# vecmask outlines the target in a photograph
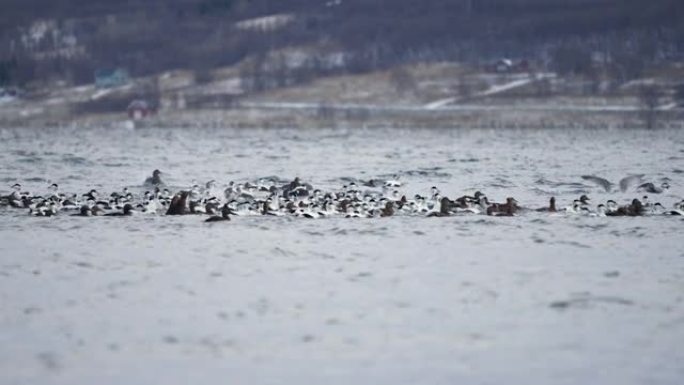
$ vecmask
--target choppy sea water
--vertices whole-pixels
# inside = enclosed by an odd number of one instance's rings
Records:
[[[370,219],[241,217],[211,227],[195,216],[110,218],[30,217],[23,211],[0,208],[0,382],[16,384],[133,383],[400,383],[679,384],[684,376],[684,246],[680,240],[684,221],[677,217],[599,218],[531,213],[511,218],[464,216],[444,218],[400,217]],[[480,189],[497,202],[513,195],[523,206],[542,207],[553,194],[563,207],[582,194],[589,194],[595,202],[612,198],[622,203],[643,193],[607,193],[580,178],[591,173],[615,182],[628,174],[645,174],[648,180],[669,179],[671,189],[651,198],[669,207],[684,196],[684,133],[679,131],[387,130],[138,130],[0,129],[0,193],[5,194],[15,182],[40,194],[54,181],[66,192],[114,191],[126,186],[137,190],[155,167],[163,171],[168,185],[181,188],[214,179],[219,183],[253,181],[263,177],[300,178],[328,191],[356,179],[399,178],[402,192],[427,194],[432,185],[451,198]]]

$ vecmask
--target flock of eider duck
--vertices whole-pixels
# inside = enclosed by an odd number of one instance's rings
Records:
[[[412,197],[401,195],[397,189],[402,184],[397,181],[371,180],[357,184],[352,182],[335,191],[323,191],[297,178],[287,183],[280,182],[275,179],[264,180],[256,184],[249,183],[239,184],[232,182],[224,189],[218,189],[214,180],[201,186],[197,184],[188,189],[172,192],[166,188],[158,169],[143,184],[150,189],[141,194],[133,194],[128,188],[106,195],[93,189],[81,195],[61,193],[57,184],[52,184],[47,195],[34,195],[22,190],[22,185],[15,184],[11,193],[0,198],[0,206],[27,210],[30,215],[42,217],[60,215],[83,216],[128,216],[138,214],[197,215],[207,216],[206,222],[229,221],[231,216],[250,216],[260,215],[317,218],[337,216],[351,218],[387,217],[397,215],[412,215],[432,217],[445,217],[463,214],[479,214],[493,216],[515,216],[525,212],[567,213],[568,215],[613,216],[684,215],[684,200],[675,203],[673,208],[666,208],[660,203],[650,201],[646,195],[622,205],[612,199],[594,206],[587,195],[580,196],[566,207],[558,207],[555,197],[551,197],[547,206],[536,208],[522,207],[517,200],[511,197],[500,203],[491,202],[486,195],[479,191],[453,199],[441,194],[438,188],[433,187],[428,195],[416,195]],[[620,191],[625,192],[634,186],[637,192],[659,194],[670,187],[665,181],[658,186],[653,183],[643,183],[643,175],[634,175],[619,181]],[[613,191],[614,184],[605,179],[594,176],[582,176],[584,180],[594,183],[609,192]]]

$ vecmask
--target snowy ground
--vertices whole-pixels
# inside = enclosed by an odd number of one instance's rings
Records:
[[[543,74],[538,74],[535,76],[529,76],[518,79],[512,80],[503,84],[497,84],[490,87],[469,97],[468,99],[475,99],[493,96],[521,87],[526,86],[535,82],[545,80],[556,78],[556,75],[552,73],[545,73]],[[427,109],[438,109],[456,102],[464,98],[458,97],[450,97],[428,103],[423,107]]]
[[[23,212],[1,209],[0,222],[0,383],[15,384],[279,383],[478,384],[679,384],[684,376],[684,310],[684,247],[680,241],[683,221],[677,217],[596,218],[531,214],[513,218],[463,217],[441,218],[403,217],[362,220],[337,218],[318,220],[248,217],[211,227],[194,217],[74,218],[30,218]],[[451,197],[480,188],[497,201],[511,195],[529,207],[543,206],[552,194],[564,205],[583,192],[598,202],[612,197],[622,202],[638,194],[606,193],[581,183],[580,175],[592,173],[616,180],[630,173],[645,173],[649,179],[670,178],[672,189],[656,198],[668,206],[683,197],[684,135],[679,131],[466,131],[202,130],[89,130],[0,130],[0,179],[7,187],[17,181],[34,192],[46,188],[47,180],[59,182],[62,190],[83,192],[92,187],[108,192],[128,185],[136,189],[150,170],[161,168],[172,186],[185,187],[194,180],[243,181],[269,175],[291,178],[296,175],[326,189],[341,186],[349,177],[364,178],[399,175],[406,193],[426,193],[433,184]]]

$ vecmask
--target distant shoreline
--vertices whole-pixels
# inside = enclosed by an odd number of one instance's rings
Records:
[[[244,128],[441,128],[449,129],[472,128],[492,129],[501,128],[538,128],[561,129],[575,128],[608,129],[644,128],[643,112],[636,108],[621,106],[614,108],[608,106],[580,108],[559,106],[553,109],[546,109],[542,107],[524,107],[513,105],[487,105],[455,106],[431,110],[422,108],[396,107],[390,106],[378,108],[373,107],[303,104],[299,107],[250,104],[238,108],[222,109],[191,109],[176,111],[163,111],[154,116],[136,121],[130,120],[123,114],[91,114],[72,118],[64,116],[51,119],[42,117],[6,120],[0,117],[0,126],[5,127],[119,127],[142,128],[146,127],[175,128],[205,128],[209,127]],[[684,109],[672,109],[667,111],[656,111],[655,128],[684,128]]]

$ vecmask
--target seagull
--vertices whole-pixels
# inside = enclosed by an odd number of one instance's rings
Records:
[[[641,183],[643,180],[644,174],[634,174],[621,179],[619,182],[620,191],[625,192],[632,186]],[[607,179],[591,175],[584,175],[580,177],[583,178],[582,179],[593,183],[603,188],[607,192],[612,192],[614,184]]]

